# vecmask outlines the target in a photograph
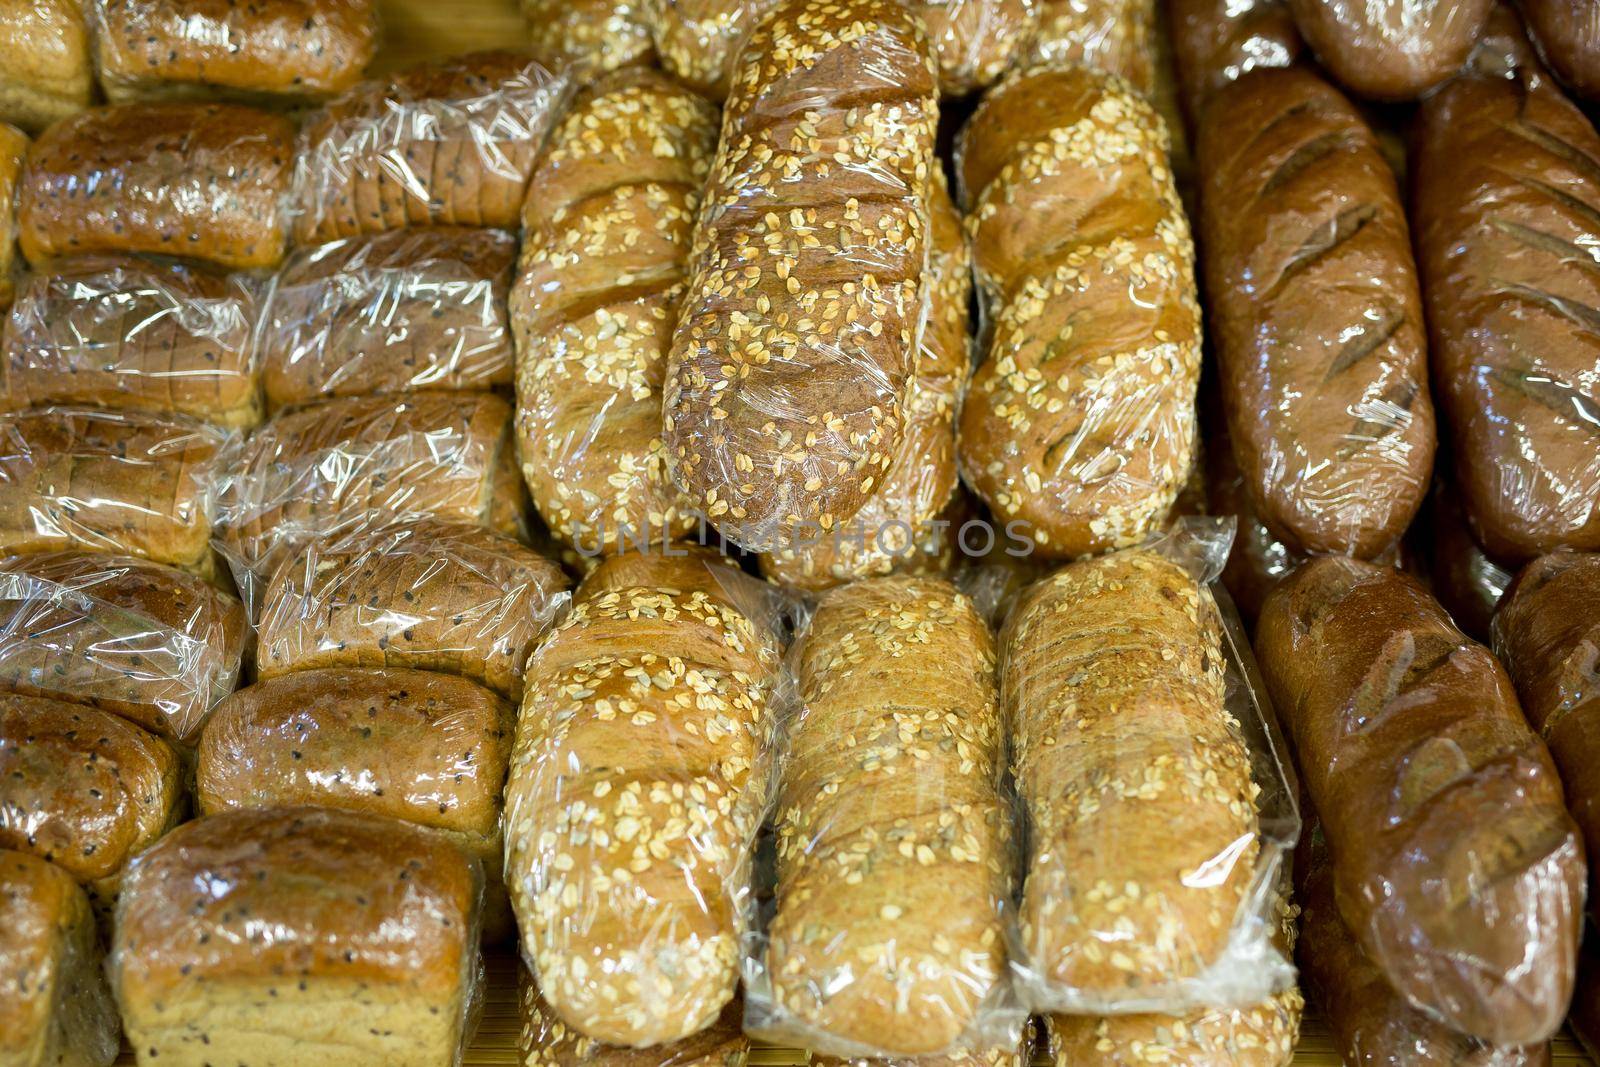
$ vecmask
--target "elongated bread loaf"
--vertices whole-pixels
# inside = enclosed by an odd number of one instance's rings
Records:
[[[1578,0],[1526,0],[1517,6],[1527,23],[1527,30],[1537,44],[1541,57],[1574,93],[1586,99],[1593,99],[1600,94],[1600,24],[1589,5]]]
[[[1420,542],[1425,548],[1417,554],[1425,563],[1426,584],[1457,625],[1476,641],[1487,643],[1490,639],[1492,619],[1505,591],[1515,576],[1489,556],[1478,543],[1462,510],[1459,495],[1447,479],[1440,478],[1431,497]]]
[[[81,0],[0,0],[0,53],[8,60],[0,71],[0,122],[10,123],[34,133],[89,106],[93,95],[95,82],[90,49],[90,35],[85,22]]]
[[[1305,49],[1285,0],[1172,0],[1167,7],[1180,99],[1191,125],[1198,123],[1212,94],[1253,69],[1293,67]]]
[[[908,0],[908,6],[921,18],[937,63],[941,91],[948,96],[963,95],[992,85],[1023,52],[1038,22],[1040,6],[1035,0]]]
[[[4,122],[0,122],[0,313],[10,304],[14,295],[13,265],[16,258],[16,206],[18,185],[29,142],[25,134]]]
[[[630,65],[649,63],[655,55],[645,8],[646,0],[522,0],[522,9],[530,29],[534,56],[541,64],[554,71],[570,66],[580,66],[592,72],[606,72]]]
[[[520,1026],[518,1044],[522,1067],[745,1067],[752,1043],[741,1027],[743,1004],[737,998],[729,1002],[715,1022],[703,1030],[670,1044],[639,1049],[605,1044],[583,1035],[561,1020],[540,995],[536,981],[526,967],[519,967]]]
[[[1153,94],[1156,78],[1156,0],[1040,0],[1039,24],[1028,46],[1027,63],[1069,62],[1119,76],[1145,96]]]
[[[1340,82],[1359,95],[1386,100],[1415,99],[1449,78],[1467,59],[1493,7],[1491,0],[1286,0],[1299,29],[1319,59]]]

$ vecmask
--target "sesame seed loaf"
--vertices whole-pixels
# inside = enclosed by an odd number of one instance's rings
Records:
[[[477,939],[481,874],[476,863],[435,832],[383,817],[311,807],[213,814],[177,829],[133,863],[118,910],[110,971],[126,1032],[141,1067],[201,1067],[205,1064],[247,1063],[255,1067],[437,1067],[456,1062],[472,1027],[472,1009],[483,974]]]
[[[526,57],[509,52],[479,52],[414,67],[389,78],[360,84],[309,117],[301,129],[294,179],[295,241],[303,245],[415,225],[515,227],[534,159],[549,127],[565,104],[568,82]]]
[[[207,566],[216,486],[232,455],[233,438],[222,430],[183,417],[60,407],[0,415],[0,528],[0,554],[79,549],[133,555],[201,571]]]
[[[956,1050],[944,1055],[908,1057],[840,1057],[808,1053],[808,1067],[1027,1067],[1032,1062],[1033,1028],[1031,1022],[1023,1026],[1021,1040],[1017,1045],[976,1050]]]
[[[394,231],[332,242],[292,252],[276,277],[262,321],[262,378],[269,407],[276,409],[333,397],[426,390],[483,390],[510,384],[514,358],[506,308],[517,239],[497,230],[441,227]]]
[[[644,0],[643,13],[662,67],[670,74],[697,93],[719,101],[727,96],[741,43],[754,27],[781,0]]]
[[[65,869],[83,884],[97,908],[107,909],[116,897],[126,863],[177,823],[181,796],[180,767],[176,752],[160,738],[112,714],[55,699],[0,694],[0,847],[33,853]]]
[[[958,427],[958,453],[964,478],[1003,523],[1025,523],[1040,554],[1057,559],[1134,544],[1164,521],[1193,464],[1200,343],[1191,240],[1168,164],[1166,127],[1151,106],[1117,78],[1076,66],[1043,66],[1011,75],[985,97],[963,130],[959,150],[977,278],[994,323],[989,353],[972,381]]]
[[[534,171],[524,209],[525,235],[511,307],[518,348],[516,427],[523,474],[544,522],[560,540],[592,552],[685,537],[696,527],[686,499],[669,478],[661,435],[661,393],[668,347],[685,285],[685,268],[695,209],[717,139],[717,110],[708,102],[653,71],[626,70],[608,76],[584,91],[554,132]]]
[[[360,530],[335,540],[315,539],[279,567],[263,594],[256,663],[259,678],[318,667],[402,667],[459,674],[516,701],[521,698],[523,666],[532,647],[567,601],[568,579],[559,565],[511,538],[477,526],[423,519]]]
[[[522,9],[531,31],[533,54],[540,63],[553,70],[580,66],[591,72],[608,72],[625,66],[649,63],[655,57],[644,6],[645,0],[522,0]]]
[[[1493,4],[1486,0],[1286,0],[1299,29],[1323,66],[1342,84],[1359,95],[1382,100],[1412,100],[1450,78],[1462,66],[1482,32]]]
[[[752,1044],[741,1028],[742,1004],[737,998],[729,1002],[712,1025],[677,1042],[640,1049],[607,1045],[585,1036],[564,1023],[539,994],[536,981],[526,967],[519,967],[520,1026],[518,1044],[522,1067],[745,1067]]]
[[[289,183],[294,126],[287,118],[231,104],[167,103],[94,108],[50,127],[36,140],[27,157],[18,201],[22,253],[36,266],[54,257],[91,252],[144,252],[208,260],[235,269],[272,268],[282,259],[288,235],[282,203]]]
[[[1151,96],[1155,88],[1158,62],[1156,47],[1156,0],[1040,0],[1038,27],[1027,47],[1025,64],[1064,62],[1081,65],[1121,77],[1146,97]]]
[[[522,935],[521,948],[552,1010],[566,1026],[603,1044],[642,1047],[677,1041],[711,1025],[734,995],[740,975],[736,910],[747,888],[749,855],[760,818],[764,776],[756,770],[769,728],[767,703],[778,665],[777,639],[764,618],[741,609],[737,572],[704,552],[680,557],[625,555],[603,561],[580,588],[571,612],[531,656],[506,795],[507,879]]]
[[[1020,963],[1050,995],[1052,1008],[1107,1006],[1202,972],[1222,957],[1253,874],[1261,840],[1249,757],[1240,726],[1226,707],[1221,618],[1210,593],[1178,564],[1141,548],[1069,565],[1030,589],[1011,611],[1003,641],[1002,685],[1015,730],[1014,769],[1032,840],[1020,913]]]
[[[759,1036],[843,1055],[921,1056],[946,1052],[983,1028],[1006,981],[1003,920],[1013,865],[1009,807],[999,793],[1005,744],[996,690],[993,639],[973,604],[942,578],[890,577],[858,582],[826,592],[796,646],[795,665],[798,706],[789,722],[776,811],[777,896],[758,988],[771,998],[754,1016]]]
[[[102,959],[89,902],[81,889],[65,871],[32,855],[0,849],[0,947],[0,1063],[10,1067],[109,1067],[118,1052],[118,1019],[102,971]]]
[[[16,239],[16,205],[18,182],[29,142],[26,135],[14,127],[0,121],[0,312],[11,303],[14,295],[13,265],[15,261]]]
[[[229,427],[248,427],[260,420],[261,406],[254,358],[257,294],[244,279],[194,264],[129,255],[92,254],[60,260],[24,279],[0,341],[0,409],[16,410],[53,404],[80,404],[112,409],[175,412]]]
[[[7,58],[0,70],[0,122],[10,123],[34,133],[89,106],[95,87],[90,54],[90,40],[80,0],[0,0],[0,54]]]
[[[1037,27],[1040,8],[1039,0],[907,0],[908,6],[921,18],[937,63],[941,91],[948,96],[960,96],[986,87],[996,81],[1018,56]]]
[[[1293,748],[1303,784],[1322,820],[1334,866],[1339,912],[1366,953],[1400,995],[1454,1028],[1497,1044],[1530,1044],[1546,1040],[1559,1026],[1572,986],[1584,884],[1581,839],[1563,804],[1561,785],[1547,750],[1524,721],[1508,676],[1488,650],[1466,638],[1414,579],[1387,568],[1327,556],[1305,564],[1270,594],[1256,625],[1256,651],[1261,670]]]
[[[907,386],[915,366],[927,296],[928,234],[938,103],[931,58],[918,21],[894,0],[786,0],[753,31],[724,113],[721,141],[695,229],[691,278],[673,339],[664,398],[666,449],[673,477],[731,540],[750,546],[781,544],[806,528],[830,530],[857,513],[886,474],[903,431]]]
[[[1181,100],[1191,124],[1199,120],[1211,95],[1249,70],[1292,66],[1299,60],[1305,47],[1284,0],[1170,0],[1168,7],[1174,61]]]
[[[133,557],[74,552],[23,555],[0,560],[0,690],[89,705],[121,716],[173,742],[188,743],[212,705],[231,691],[238,676],[249,626],[240,602],[194,574]]]

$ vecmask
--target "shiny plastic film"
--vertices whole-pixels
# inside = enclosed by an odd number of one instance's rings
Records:
[[[311,244],[362,234],[420,225],[515,227],[534,158],[550,126],[565,105],[571,82],[527,57],[508,52],[479,52],[415,67],[384,80],[362,83],[308,117],[300,132],[293,179],[294,236],[298,244]]]
[[[1273,587],[1303,562],[1305,557],[1275,537],[1262,521],[1236,462],[1230,438],[1218,417],[1218,431],[1209,435],[1205,452],[1207,511],[1217,516],[1234,516],[1237,532],[1220,578],[1244,620],[1252,625]]]
[[[400,230],[336,241],[292,252],[273,281],[261,328],[262,379],[268,405],[274,410],[333,397],[426,390],[482,390],[510,384],[513,358],[507,301],[517,242],[512,234],[490,229],[436,227]]]
[[[1575,95],[1591,100],[1600,95],[1600,12],[1590,5],[1562,0],[1525,0],[1518,7],[1543,60]]]
[[[248,623],[240,602],[193,574],[132,557],[66,552],[0,558],[0,690],[85,704],[116,713],[171,740],[189,742],[209,709],[234,688],[248,636]]]
[[[1013,770],[1030,843],[1011,961],[1023,1001],[1032,1009],[1079,1014],[1181,1014],[1196,1007],[1258,1004],[1292,984],[1293,970],[1279,941],[1278,879],[1300,829],[1291,778],[1241,625],[1216,583],[1233,532],[1230,520],[1188,519],[1144,546],[1068,565],[1031,587],[1012,608],[1002,635],[1001,693],[1013,726]]]
[[[607,72],[629,65],[649,63],[654,57],[654,48],[646,8],[649,0],[522,0],[522,9],[532,36],[533,54],[540,63],[552,70],[579,67],[590,73]]]
[[[24,133],[0,120],[0,312],[12,303],[15,289],[14,268],[16,260],[16,192],[29,141]]]
[[[781,0],[642,0],[642,10],[663,70],[696,92],[718,101],[727,96],[741,46],[752,30]]]
[[[521,952],[559,1023],[598,1043],[642,1048],[678,1041],[712,1026],[736,994],[740,970],[740,924],[750,885],[751,855],[765,802],[772,694],[780,668],[775,590],[739,572],[707,549],[669,546],[660,552],[609,557],[580,586],[572,609],[531,655],[506,794],[506,878],[521,933]]]
[[[1253,69],[1292,67],[1300,58],[1305,46],[1284,0],[1171,0],[1167,7],[1179,95],[1191,125],[1199,120],[1212,94]]]
[[[8,0],[0,27],[0,50],[9,60],[0,72],[0,120],[34,133],[89,106],[95,93],[95,80],[90,51],[90,40],[80,0]]]
[[[315,808],[295,807],[217,814],[183,825],[132,864],[119,905],[109,969],[128,1040],[150,1061],[207,1057],[219,1062],[287,1061],[315,1050],[403,1067],[459,1064],[479,1014],[483,976],[478,937],[482,875],[478,864],[441,836],[394,819]]]
[[[1515,574],[1490,557],[1478,543],[1461,509],[1458,493],[1444,480],[1440,480],[1431,495],[1425,522],[1417,532],[1419,548],[1415,555],[1426,564],[1426,583],[1457,624],[1467,635],[1480,642],[1488,642],[1493,617],[1505,591]]]
[[[982,89],[994,83],[1024,53],[1040,19],[1041,11],[1049,7],[1049,0],[908,0],[907,4],[922,20],[938,67],[941,92],[954,97]]]
[[[226,274],[204,265],[126,255],[96,254],[60,260],[23,278],[8,319],[0,330],[0,406],[10,411],[55,404],[80,404],[115,409],[173,412],[230,427],[253,426],[262,416],[254,343],[260,288],[246,276]]]
[[[1418,98],[1453,75],[1466,60],[1482,31],[1493,5],[1491,0],[1287,0],[1302,35],[1325,67],[1345,86],[1359,95],[1382,100],[1408,100]]]
[[[1038,26],[1026,49],[1027,64],[1066,62],[1078,64],[1121,77],[1146,97],[1152,94],[1155,87],[1158,61],[1156,39],[1157,0],[1039,0]]]

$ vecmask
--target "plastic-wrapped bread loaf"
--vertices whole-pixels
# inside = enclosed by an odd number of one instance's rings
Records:
[[[360,84],[308,117],[301,131],[294,175],[295,239],[298,244],[314,244],[356,235],[419,225],[515,227],[534,158],[545,135],[565,103],[568,81],[526,57],[508,52],[480,52],[415,67],[387,79]]]
[[[0,70],[0,122],[10,123],[34,133],[89,106],[95,85],[90,52],[90,36],[84,18],[81,0],[0,0],[0,52],[7,60]]]
[[[1155,88],[1158,58],[1156,51],[1156,0],[1041,0],[1038,27],[1028,46],[1027,63],[1070,62],[1119,76],[1148,97]]]
[[[1367,954],[1401,996],[1453,1028],[1501,1045],[1543,1042],[1558,1028],[1571,991],[1584,888],[1581,836],[1563,807],[1562,790],[1549,754],[1524,720],[1508,677],[1488,650],[1466,638],[1415,581],[1390,569],[1341,558],[1320,558],[1304,565],[1269,596],[1256,626],[1259,663],[1329,843],[1341,916]]]
[[[1600,138],[1584,116],[1535,65],[1508,76],[1468,73],[1447,84],[1421,105],[1413,139],[1413,220],[1428,316],[1434,376],[1454,442],[1455,482],[1478,541],[1493,555],[1513,564],[1557,547],[1600,548],[1600,465],[1595,458],[1600,436],[1600,403],[1595,394],[1595,368],[1600,359],[1600,273],[1588,248],[1600,202]]]
[[[867,0],[844,7],[834,0],[784,0],[750,36],[724,114],[722,137],[695,228],[691,278],[673,339],[664,398],[666,449],[673,476],[726,537],[748,547],[780,546],[806,529],[830,530],[854,516],[886,475],[903,432],[907,384],[915,367],[927,295],[928,233],[938,103],[932,62],[918,21],[895,0]]]
[[[993,325],[988,358],[978,369],[963,405],[957,446],[964,477],[1002,523],[1019,522],[1045,557],[1068,557],[1134,544],[1163,522],[1193,466],[1200,342],[1191,239],[1167,161],[1166,127],[1152,108],[1117,79],[1077,66],[1044,66],[1013,74],[987,95],[964,128],[958,151],[978,282]]]
[[[49,128],[35,142],[27,157],[19,198],[19,236],[23,253],[35,266],[54,257],[91,252],[142,252],[209,260],[230,269],[272,268],[283,258],[287,237],[284,203],[290,177],[294,127],[288,118],[230,104],[171,103],[128,105],[90,110]]]
[[[0,313],[12,302],[14,292],[13,267],[16,256],[16,204],[19,179],[29,143],[25,133],[0,121]]]
[[[203,572],[210,568],[209,543],[219,481],[232,462],[236,439],[222,430],[183,417],[79,408],[47,408],[0,416],[0,554],[80,549],[134,555]]]
[[[420,1067],[455,1063],[470,1036],[483,973],[477,943],[481,871],[457,847],[434,833],[393,819],[321,808],[226,812],[185,824],[134,862],[119,906],[109,970],[127,1035],[141,1067],[201,1067],[206,1063],[288,1064],[313,1056],[325,1062]]]
[[[137,558],[64,551],[0,559],[0,690],[90,705],[117,714],[172,741],[188,743],[212,706],[234,688],[248,635],[248,622],[240,602],[196,575]]]
[[[1324,66],[1344,85],[1359,95],[1385,100],[1416,99],[1454,74],[1466,60],[1483,29],[1493,4],[1490,0],[1286,0],[1301,32]]]
[[[530,29],[534,57],[552,71],[579,65],[591,72],[605,72],[629,65],[647,63],[655,57],[645,6],[648,0],[522,0],[522,8]]]
[[[642,10],[662,67],[676,79],[697,93],[719,101],[727,95],[740,45],[756,24],[781,0],[643,0]]]
[[[94,27],[95,58],[102,87],[112,102],[150,98],[205,97],[214,95],[320,97],[349,88],[373,58],[380,42],[376,0],[278,0],[241,4],[234,0],[90,0],[88,7]]]
[[[62,867],[84,885],[96,907],[107,908],[115,898],[127,863],[176,824],[181,796],[180,765],[174,749],[152,734],[108,712],[51,699],[0,694],[0,847],[33,853]]]
[[[673,555],[623,555],[607,559],[585,579],[567,616],[531,656],[506,794],[507,880],[522,936],[522,951],[551,1009],[565,1026],[604,1044],[644,1047],[678,1040],[710,1026],[735,994],[740,970],[736,914],[746,892],[749,858],[764,801],[761,761],[769,728],[768,699],[778,668],[777,637],[742,576],[709,551],[673,548]]]
[[[521,1067],[745,1067],[752,1044],[741,1028],[742,1002],[733,999],[710,1026],[676,1042],[644,1048],[614,1047],[589,1038],[562,1021],[540,995],[536,981],[526,967],[519,967],[520,1026],[518,1044]]]
[[[627,70],[610,75],[585,90],[556,129],[535,168],[524,210],[525,236],[510,310],[518,347],[516,426],[523,473],[541,517],[558,538],[591,554],[688,536],[696,525],[687,500],[669,478],[662,440],[661,394],[668,348],[685,284],[685,270],[694,213],[717,139],[717,112],[711,104],[654,71]]]
[[[118,1019],[104,976],[94,918],[84,892],[65,871],[32,855],[0,849],[0,941],[0,1062],[10,1067],[110,1067],[118,1052]]]
[[[1000,795],[1005,733],[998,704],[993,643],[986,623],[969,600],[943,579],[890,577],[854,583],[823,595],[794,652],[797,707],[788,718],[776,809],[776,904],[764,948],[747,968],[746,1028],[765,1039],[844,1055],[917,1056],[944,1053],[970,1042],[985,1046],[1014,1038],[1022,1017],[1006,1007],[1004,923],[1014,865],[1008,805]]]
[[[511,234],[489,229],[439,227],[396,231],[336,241],[292,252],[275,278],[261,328],[262,377],[268,405],[276,409],[333,397],[430,389],[469,390],[509,385],[514,356],[506,306],[517,242]]]
[[[0,339],[0,406],[9,411],[54,404],[78,404],[115,409],[175,412],[230,427],[253,426],[262,415],[254,348],[258,298],[255,287],[240,275],[227,275],[202,265],[128,255],[92,254],[58,261],[24,279]]]
[[[1425,524],[1417,529],[1418,557],[1425,562],[1425,580],[1430,590],[1460,628],[1475,640],[1487,643],[1490,638],[1491,621],[1504,592],[1515,576],[1487,555],[1475,539],[1461,510],[1458,495],[1447,480],[1439,480],[1430,499]]]
[[[1257,511],[1274,534],[1300,552],[1349,554],[1369,559],[1396,543],[1420,509],[1429,487],[1435,442],[1421,301],[1401,197],[1372,132],[1356,109],[1314,71],[1303,69],[1253,71],[1218,90],[1198,125],[1203,242],[1211,327],[1234,454]]]
[[[1278,540],[1262,522],[1236,463],[1231,442],[1219,417],[1216,432],[1208,437],[1205,453],[1207,497],[1207,510],[1210,514],[1235,517],[1236,532],[1222,576],[1223,582],[1243,617],[1253,623],[1266,596],[1277,583],[1303,561],[1303,557]]]
[[[922,20],[936,61],[942,93],[953,96],[963,95],[992,85],[1018,57],[1038,24],[1041,0],[910,0],[909,5]]]
[[[1298,62],[1305,47],[1284,0],[1171,0],[1168,7],[1175,64],[1182,104],[1191,123],[1198,123],[1212,94],[1249,71],[1262,68],[1287,68]]]
[[[1528,32],[1538,46],[1540,56],[1574,93],[1586,99],[1593,99],[1600,94],[1600,12],[1583,0],[1524,0],[1517,6],[1527,24]]]

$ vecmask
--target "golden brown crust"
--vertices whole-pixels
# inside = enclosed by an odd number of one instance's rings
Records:
[[[1165,1067],[1287,1067],[1293,1061],[1304,1000],[1298,988],[1292,987],[1257,1004],[1241,1008],[1201,1008],[1180,1016],[1142,1014],[1113,1016],[1047,1015],[1046,1029],[1055,1067],[1077,1067],[1091,1063],[1100,1067],[1145,1067],[1156,1063]]]
[[[921,18],[938,66],[941,91],[948,96],[963,95],[988,86],[997,80],[1025,48],[1038,23],[1040,6],[1035,0],[915,0],[910,4]]]
[[[0,54],[7,58],[0,70],[0,122],[12,123],[34,134],[88,106],[95,88],[90,53],[90,37],[82,11],[82,0],[0,0]]]
[[[1574,93],[1587,99],[1594,99],[1600,92],[1600,27],[1592,7],[1581,0],[1525,0],[1517,6],[1527,24],[1527,30],[1537,44],[1541,57]]]
[[[644,0],[646,18],[661,65],[670,74],[696,92],[715,100],[722,100],[728,93],[740,42],[766,14],[776,7],[781,0]]]
[[[1169,0],[1170,35],[1182,103],[1191,124],[1199,121],[1212,94],[1252,69],[1290,67],[1298,61],[1305,47],[1284,0]]]
[[[12,276],[16,247],[16,195],[22,167],[29,143],[27,136],[15,127],[0,122],[0,313],[13,301],[14,283]],[[0,334],[5,331],[0,325]]]
[[[1156,0],[1041,0],[1038,27],[1028,46],[1027,63],[1071,62],[1120,77],[1148,98],[1154,91],[1158,61],[1156,53]]]
[[[592,72],[608,72],[628,65],[649,63],[655,56],[644,0],[522,0],[522,8],[531,33],[533,54],[540,63],[555,71],[575,65]]]
[[[1341,83],[1360,95],[1387,100],[1407,100],[1417,98],[1458,71],[1479,38],[1492,6],[1491,0],[1287,0],[1299,29],[1319,59]]]

